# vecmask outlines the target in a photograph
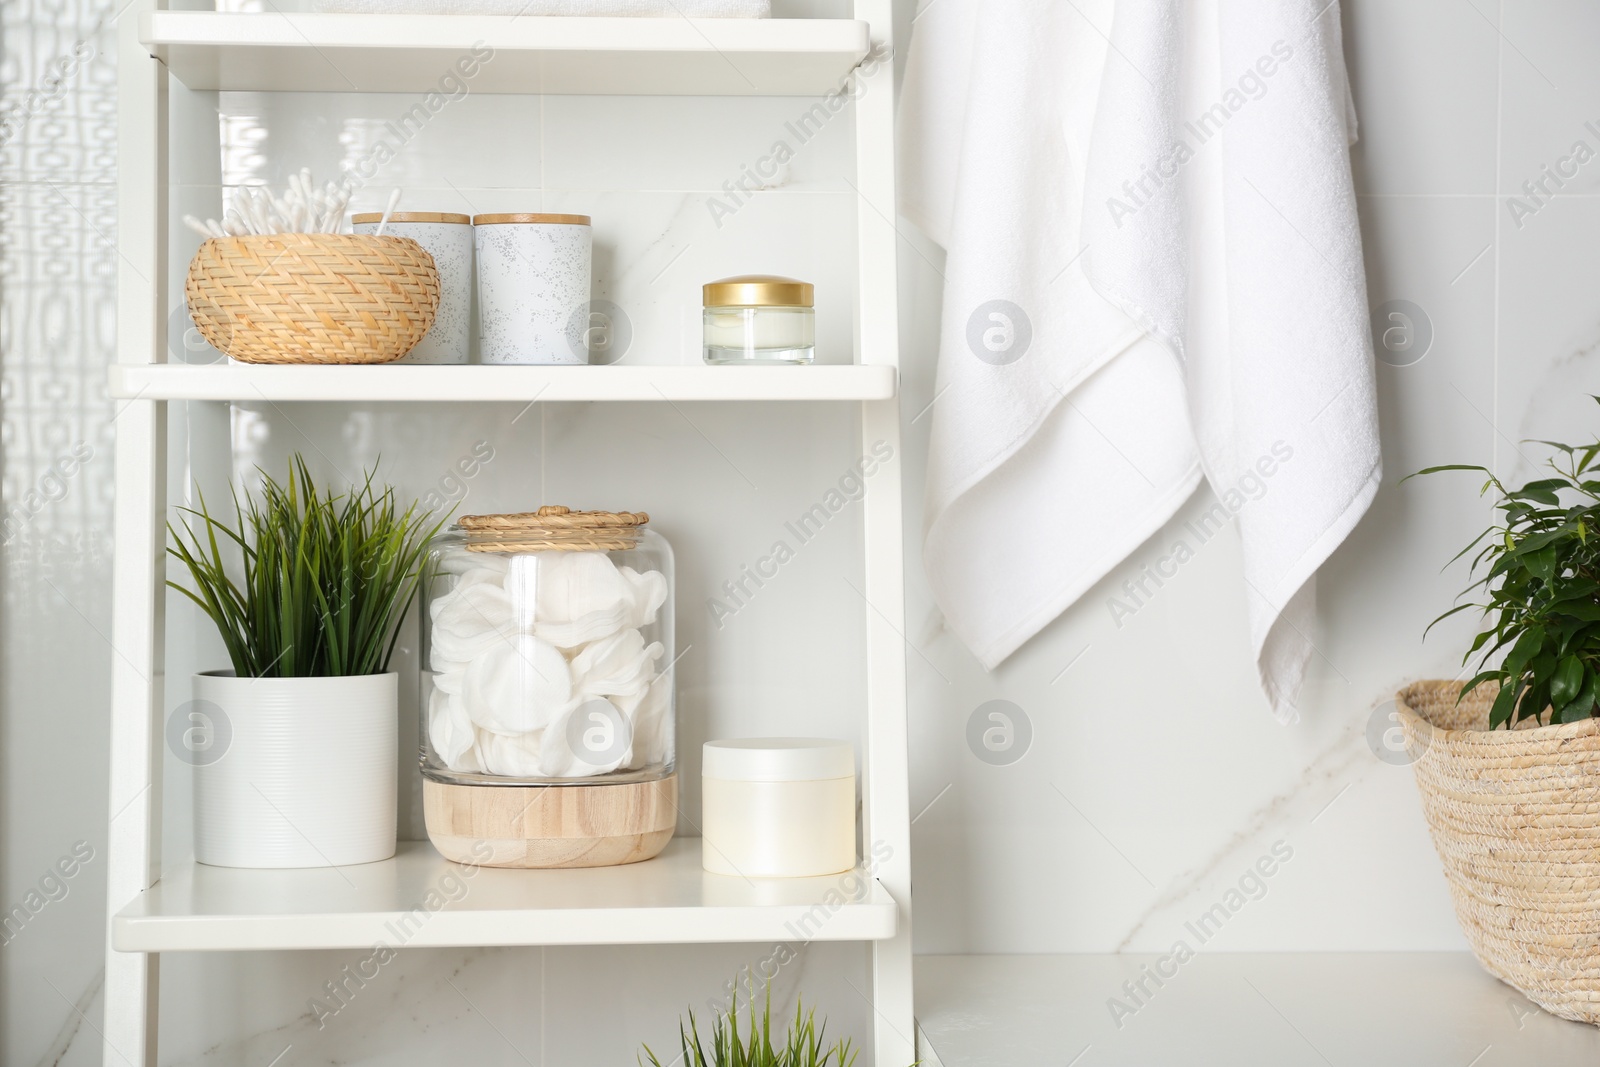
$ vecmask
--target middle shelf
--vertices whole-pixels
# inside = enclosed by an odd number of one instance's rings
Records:
[[[892,399],[896,394],[896,368],[874,365],[749,366],[661,365],[530,366],[364,365],[135,364],[119,363],[110,367],[109,394],[116,399],[265,401],[498,401],[505,402],[556,401],[863,401]]]
[[[862,869],[821,878],[749,879],[708,874],[702,870],[699,838],[678,838],[657,859],[618,867],[539,871],[465,867],[445,861],[428,842],[402,842],[391,860],[345,867],[274,870],[223,868],[190,863],[173,871],[114,916],[113,948],[126,952],[279,950],[398,947],[884,940],[896,933],[896,904],[884,888]]]

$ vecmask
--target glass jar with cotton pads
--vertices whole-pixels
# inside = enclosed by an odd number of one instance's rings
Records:
[[[664,848],[676,827],[673,553],[642,513],[585,511],[549,506],[530,513],[465,516],[433,543],[422,595],[421,706],[425,822],[433,844],[447,859],[484,866],[525,867],[605,866],[650,859]]]
[[[722,279],[703,286],[704,361],[709,364],[809,364],[815,359],[814,285],[793,279],[767,275],[747,275]]]
[[[473,217],[478,283],[480,360],[486,364],[582,365],[588,363],[587,334],[591,282],[592,242],[591,218],[585,215],[533,213],[478,214]]]
[[[438,310],[432,326],[423,337],[397,364],[464,364],[468,362],[471,332],[471,304],[474,279],[474,246],[471,219],[467,214],[432,212],[399,212],[390,214],[385,225],[380,211],[352,215],[352,229],[355,234],[372,235],[383,225],[385,235],[411,238],[432,256],[438,272],[440,295]]]
[[[750,878],[823,876],[848,871],[856,865],[856,783],[854,750],[849,742],[814,738],[757,738],[706,742],[702,752],[702,832],[703,868],[710,873]]]

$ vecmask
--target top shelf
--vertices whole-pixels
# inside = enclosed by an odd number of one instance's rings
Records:
[[[450,93],[439,84],[454,75],[475,93],[609,95],[816,96],[836,88],[870,50],[869,25],[866,21],[835,19],[718,19],[383,15],[156,11],[142,15],[139,39],[188,89],[199,90]]]

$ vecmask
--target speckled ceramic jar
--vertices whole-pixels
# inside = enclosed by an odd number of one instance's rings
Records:
[[[426,212],[399,212],[390,216],[384,234],[415,239],[434,259],[439,276],[440,301],[434,324],[414,348],[397,362],[401,364],[465,364],[469,359],[474,248],[471,218],[465,214]],[[374,234],[381,219],[380,212],[353,215],[353,231],[358,234]]]
[[[587,364],[587,332],[592,250],[590,218],[582,215],[550,214],[491,214],[474,216],[479,302],[479,339],[483,364]]]

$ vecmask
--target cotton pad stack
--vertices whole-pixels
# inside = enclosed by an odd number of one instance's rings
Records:
[[[643,631],[654,625],[667,598],[668,583],[662,572],[617,565],[602,551],[544,551],[506,556],[482,553],[445,558],[441,566],[458,576],[452,589],[430,603],[432,689],[427,726],[433,749],[450,770],[526,778],[575,778],[660,764],[666,756],[666,720],[671,708],[670,680],[660,672],[664,645],[645,639]]]

